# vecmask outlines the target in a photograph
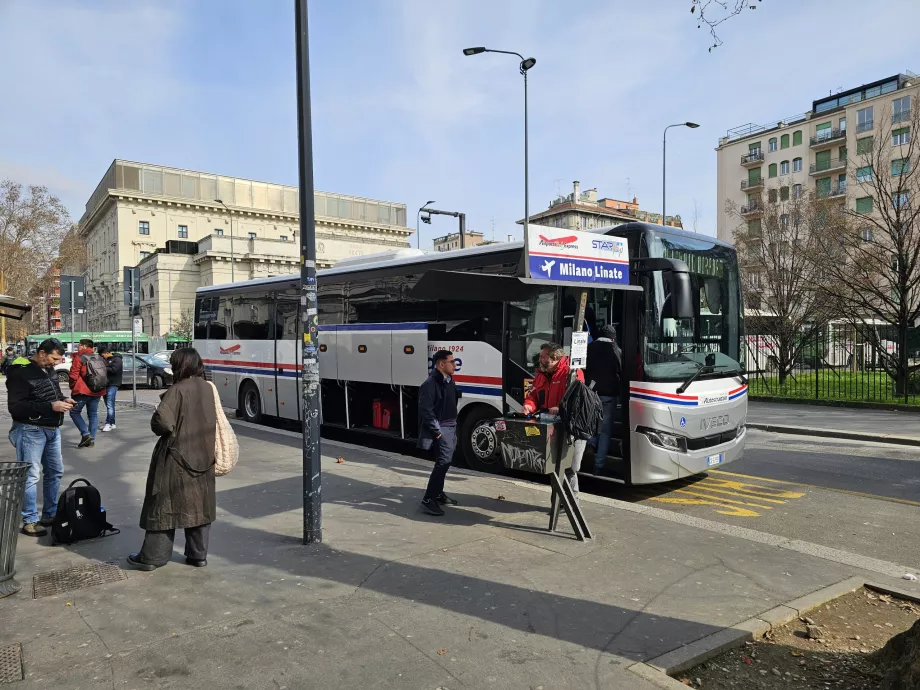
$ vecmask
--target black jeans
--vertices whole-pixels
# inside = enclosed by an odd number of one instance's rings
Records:
[[[443,492],[446,475],[450,467],[457,442],[457,431],[456,426],[445,426],[442,422],[441,429],[441,437],[433,441],[432,450],[435,457],[435,465],[430,476],[425,496],[426,499],[435,499]]]
[[[144,563],[159,566],[165,565],[171,560],[175,533],[175,529],[160,531],[147,531],[145,537],[142,548],[137,559]],[[185,528],[185,557],[194,560],[205,560],[207,557],[210,523],[192,528]]]

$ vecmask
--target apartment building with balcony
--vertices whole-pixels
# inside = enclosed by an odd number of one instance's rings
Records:
[[[164,277],[171,274],[183,286],[194,272],[205,286],[299,271],[299,190],[295,187],[117,159],[111,164],[86,205],[85,212],[79,223],[79,232],[87,247],[88,267],[86,271],[87,325],[90,330],[131,330],[130,309],[123,304],[123,268],[137,266],[152,256],[156,274],[146,285],[158,303],[163,295],[165,309],[149,310],[150,335],[162,335],[159,324],[167,323],[170,305],[174,317],[189,305],[186,298],[167,299],[172,284]],[[328,267],[343,258],[410,246],[409,239],[413,230],[407,227],[405,204],[316,191],[314,195],[318,268]],[[187,264],[189,259],[179,259],[178,243],[196,244],[196,258],[202,251],[207,258]]]
[[[746,124],[729,130],[717,146],[717,234],[720,239],[731,242],[735,231],[742,222],[758,222],[763,210],[763,199],[779,194],[779,198],[794,197],[810,192],[820,198],[847,204],[856,210],[870,211],[873,203],[863,184],[871,171],[858,167],[855,161],[872,146],[873,138],[880,131],[891,134],[895,144],[910,136],[909,126],[912,101],[916,101],[920,78],[909,71],[815,100],[810,111],[764,125]]]

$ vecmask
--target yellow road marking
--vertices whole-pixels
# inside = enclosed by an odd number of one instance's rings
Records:
[[[722,470],[710,470],[708,474],[715,475],[727,475],[746,479],[750,480],[753,479],[764,482],[782,484],[797,485],[797,483],[783,480],[779,480],[756,476],[740,474]]]
[[[729,506],[711,501],[662,496],[650,499],[658,502],[685,505],[709,505],[717,507],[726,508],[726,510],[716,510],[717,513],[729,516],[746,517],[758,517],[759,513],[748,509],[735,506]]]
[[[716,502],[723,502],[731,504],[742,505],[769,510],[773,508],[771,506],[761,504],[724,498],[720,496],[713,496],[707,493],[703,492],[692,491],[687,489],[679,489],[674,492],[688,495],[697,496]]]

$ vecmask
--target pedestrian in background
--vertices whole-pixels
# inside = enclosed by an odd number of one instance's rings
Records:
[[[587,348],[586,381],[590,384],[594,383],[594,390],[600,398],[603,408],[604,419],[600,434],[597,438],[594,468],[594,474],[600,474],[604,472],[613,430],[613,426],[619,415],[618,403],[621,395],[622,352],[617,343],[616,330],[612,324],[607,324],[600,330],[598,339],[594,340]]]
[[[170,360],[175,382],[161,397],[161,401],[151,420],[151,429],[159,437],[149,468],[144,501],[139,526],[146,531],[141,552],[128,556],[127,562],[136,569],[150,571],[167,564],[171,558],[176,529],[185,529],[185,563],[197,567],[206,567],[210,525],[216,517],[215,474],[215,446],[217,419],[213,389],[205,379],[204,364],[194,348],[179,348],[172,353]]]
[[[95,353],[93,340],[81,338],[78,350],[72,361],[69,377],[72,398],[76,401],[76,405],[70,412],[71,419],[82,435],[78,448],[93,447],[98,427],[98,407],[100,399],[105,395],[107,379],[105,361]],[[84,406],[87,410],[88,424],[84,420],[82,414]]]
[[[0,362],[0,373],[7,375],[9,370],[12,366],[16,358],[15,352],[13,347],[7,347],[5,353],[5,354]]]
[[[45,527],[52,524],[57,510],[58,493],[63,472],[60,428],[63,423],[63,415],[72,409],[75,402],[62,394],[54,368],[60,361],[66,348],[58,339],[48,339],[41,343],[36,353],[27,364],[12,367],[7,378],[8,409],[14,422],[8,437],[16,449],[17,461],[29,464],[22,513],[23,523],[22,534],[38,538],[47,534]],[[37,504],[37,484],[43,474],[43,501],[40,521]]]
[[[105,424],[102,429],[103,432],[109,432],[116,429],[116,417],[115,408],[117,392],[123,381],[123,359],[120,353],[111,351],[108,346],[101,346],[98,353],[105,359],[108,380],[104,398],[107,412]]]
[[[429,515],[444,516],[442,505],[455,505],[459,503],[444,493],[444,484],[457,444],[457,419],[459,394],[453,379],[455,365],[454,356],[448,351],[442,350],[434,353],[432,373],[420,387],[418,406],[419,448],[433,452],[435,462],[422,503],[423,508]]]

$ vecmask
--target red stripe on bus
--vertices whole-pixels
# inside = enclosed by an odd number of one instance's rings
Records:
[[[698,400],[698,396],[689,396],[681,395],[648,389],[637,388],[635,387],[630,387],[630,392],[638,393],[642,394],[659,396],[681,400],[696,401]]]
[[[453,378],[459,383],[494,385],[500,386],[502,383],[501,377],[478,376],[455,374]]]

